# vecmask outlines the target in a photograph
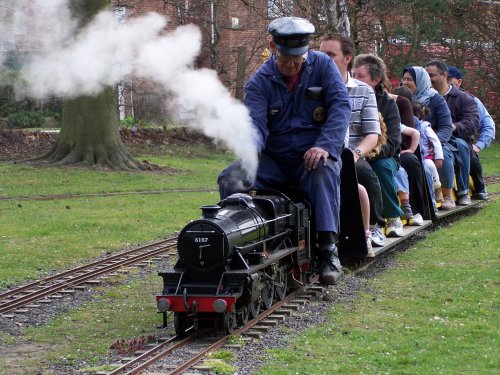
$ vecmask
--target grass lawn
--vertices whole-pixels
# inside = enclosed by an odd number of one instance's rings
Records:
[[[370,292],[364,292],[350,305],[335,305],[330,311],[327,323],[309,330],[297,338],[285,349],[272,350],[273,358],[258,374],[491,374],[500,372],[500,351],[499,342],[500,322],[498,282],[500,278],[499,257],[500,241],[497,230],[500,214],[500,199],[490,203],[476,215],[461,220],[448,228],[443,228],[409,250],[396,256],[396,267],[369,281]]]
[[[310,331],[296,340],[287,350],[275,352],[276,362],[265,367],[260,373],[358,373],[365,367],[365,373],[489,373],[498,368],[498,302],[498,237],[496,233],[499,205],[497,201],[488,205],[479,214],[432,235],[427,241],[397,258],[398,266],[373,281],[373,288],[378,291],[376,301],[371,294],[362,295],[354,306],[337,306],[331,311],[329,324]],[[151,195],[132,194],[107,197],[79,197],[50,200],[0,200],[0,289],[79,262],[83,263],[108,251],[166,236],[181,228],[191,219],[199,216],[199,205],[218,202],[216,176],[232,159],[230,154],[215,153],[210,149],[196,149],[152,157],[146,155],[139,157],[176,170],[173,174],[114,172],[105,173],[73,169],[33,168],[24,165],[0,164],[0,195],[9,197],[118,191],[127,192],[150,190],[210,188],[214,192],[174,193]],[[161,318],[156,312],[154,297],[161,288],[161,281],[152,265],[150,276],[116,279],[112,288],[98,288],[93,299],[70,311],[61,313],[42,326],[22,329],[20,337],[14,337],[0,331],[0,345],[28,342],[42,349],[35,355],[28,351],[0,357],[0,373],[12,373],[7,362],[16,361],[28,374],[40,370],[43,375],[48,363],[69,365],[86,362],[87,369],[96,369],[100,360],[108,355],[110,345],[117,340],[157,333]],[[481,154],[486,175],[500,174],[498,159],[500,148],[496,145]],[[324,348],[309,359],[302,348]],[[498,185],[488,187],[489,192],[498,189]]]
[[[145,155],[138,157],[168,168],[173,172],[166,173],[124,172],[107,172],[67,168],[38,168],[23,164],[0,163],[0,197],[25,197],[45,195],[62,195],[116,192],[161,191],[171,189],[211,189],[211,192],[166,192],[162,194],[131,194],[102,197],[77,197],[49,200],[0,200],[0,288],[38,277],[42,274],[99,256],[109,251],[118,250],[126,246],[164,237],[183,227],[189,220],[200,216],[199,206],[216,203],[218,199],[216,176],[232,159],[231,154],[214,152],[211,148],[197,146],[172,155],[156,156]]]
[[[431,234],[427,239],[407,251],[396,256],[394,268],[369,281],[370,292],[363,292],[353,304],[332,306],[326,324],[309,330],[295,339],[287,348],[271,350],[272,357],[258,373],[263,374],[496,374],[500,373],[500,354],[499,337],[500,327],[499,294],[500,266],[499,261],[500,237],[497,232],[500,219],[500,200],[496,199],[488,203],[477,215],[471,216]],[[500,146],[496,144],[481,154],[485,175],[500,175]],[[500,184],[488,185],[488,192],[499,191]]]

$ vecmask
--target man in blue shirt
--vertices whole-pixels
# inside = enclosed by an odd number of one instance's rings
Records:
[[[273,20],[267,28],[272,36],[269,46],[272,55],[257,71],[245,86],[245,104],[249,110],[253,125],[257,132],[257,151],[259,155],[259,164],[255,180],[248,182],[247,187],[286,190],[293,188],[300,189],[313,205],[318,247],[325,260],[319,275],[324,283],[333,284],[340,279],[342,272],[336,245],[339,228],[341,154],[351,114],[350,99],[337,67],[329,57],[322,53],[308,49],[310,35],[315,32],[314,26],[306,20],[298,17],[284,17]],[[239,163],[235,162],[220,174],[218,181],[222,199],[241,190],[243,179]]]
[[[479,122],[478,129],[479,135],[477,141],[472,144],[473,151],[470,162],[470,176],[472,177],[474,188],[473,199],[486,200],[488,197],[483,178],[482,166],[479,158],[479,154],[482,149],[486,148],[490,145],[491,141],[495,139],[495,124],[491,116],[481,101],[477,98],[473,96],[474,100],[477,105],[479,113]],[[448,83],[453,86],[461,90],[464,90],[462,86],[462,74],[460,70],[453,66],[448,66]]]

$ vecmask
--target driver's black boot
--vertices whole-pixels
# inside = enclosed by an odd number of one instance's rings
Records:
[[[320,274],[320,281],[325,284],[332,285],[338,282],[343,274],[341,265],[340,261],[338,257],[338,250],[335,244],[319,244],[319,250],[323,257],[323,262]]]

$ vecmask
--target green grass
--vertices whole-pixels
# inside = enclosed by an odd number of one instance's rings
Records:
[[[326,324],[309,330],[294,341],[288,348],[272,350],[273,358],[259,373],[264,374],[448,374],[491,374],[500,372],[500,351],[499,342],[500,322],[498,282],[500,278],[499,258],[500,240],[497,230],[499,220],[500,199],[490,203],[477,214],[432,234],[409,251],[396,256],[396,267],[369,281],[369,292],[362,293],[353,304],[332,307]]]
[[[313,330],[293,343],[287,351],[276,351],[276,366],[268,365],[260,373],[360,373],[360,369],[367,368],[366,373],[490,373],[498,367],[497,337],[498,327],[498,296],[498,238],[493,235],[498,223],[498,201],[487,206],[480,214],[433,235],[414,250],[398,256],[398,267],[374,280],[372,286],[377,292],[375,302],[370,292],[361,296],[354,306],[335,306],[330,315],[330,323]],[[166,236],[179,229],[190,219],[199,217],[199,205],[217,202],[216,176],[232,159],[230,154],[215,153],[210,149],[197,147],[179,150],[165,149],[156,156],[145,155],[139,158],[177,170],[175,174],[108,172],[50,168],[34,168],[21,164],[0,164],[0,195],[8,197],[117,191],[212,188],[214,193],[168,193],[156,195],[135,194],[106,197],[80,197],[51,200],[0,200],[0,288],[79,262],[83,263],[108,251]],[[114,280],[115,287],[98,289],[94,299],[71,311],[61,313],[42,326],[23,329],[20,338],[0,332],[0,345],[12,345],[14,341],[30,343],[44,349],[36,353],[15,353],[12,359],[23,368],[22,373],[32,373],[52,364],[79,364],[85,360],[87,369],[97,369],[115,341],[152,334],[160,335],[161,316],[156,313],[154,297],[161,289],[161,280],[153,267],[149,276],[136,277],[122,276]],[[486,174],[498,174],[498,148],[496,144],[481,155]],[[11,367],[0,355],[0,373],[11,373]],[[221,373],[235,372],[226,362],[222,362]],[[477,228],[474,234],[456,242],[472,227]],[[451,262],[457,258],[461,261],[457,266]]]
[[[189,220],[200,216],[199,207],[204,204],[218,202],[216,176],[232,159],[232,154],[223,152],[215,153],[213,147],[200,146],[186,147],[175,149],[152,149],[158,156],[144,155],[137,157],[168,168],[170,172],[108,172],[73,168],[35,167],[24,164],[0,163],[0,197],[30,197],[44,195],[59,195],[86,194],[108,192],[166,191],[161,194],[141,194],[137,193],[104,197],[78,197],[50,200],[18,199],[0,200],[0,288],[39,277],[45,273],[72,265],[130,245],[164,237],[180,229]],[[211,192],[165,192],[169,189],[211,189]]]
[[[500,175],[500,142],[496,142],[491,144],[491,146],[480,152],[480,158],[483,168],[483,172],[485,176],[496,176]]]
[[[156,195],[135,195],[48,200],[8,201],[0,201],[0,288],[19,283],[29,278],[39,277],[46,272],[63,268],[127,246],[165,237],[182,228],[185,223],[201,214],[199,207],[204,204],[217,202],[219,193],[179,193],[173,192]]]
[[[71,168],[39,167],[30,166],[25,164],[14,164],[0,163],[0,197],[19,197],[45,195],[83,194],[109,192],[144,191],[151,190],[217,188],[216,178],[221,169],[234,159],[230,153],[216,153],[210,148],[196,148],[173,151],[169,151],[174,155],[158,156],[141,155],[137,159],[148,161],[170,169],[172,171],[154,173],[148,172],[107,172],[95,170],[83,170]]]

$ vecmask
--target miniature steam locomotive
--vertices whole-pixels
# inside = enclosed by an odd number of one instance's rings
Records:
[[[242,325],[259,314],[261,307],[267,309],[273,304],[274,298],[282,299],[286,295],[289,277],[300,282],[307,281],[316,271],[315,257],[311,248],[311,234],[310,210],[306,201],[295,202],[282,193],[275,191],[252,191],[248,194],[244,193],[233,194],[216,205],[202,206],[202,217],[187,224],[178,236],[178,260],[172,271],[158,273],[163,279],[163,293],[156,297],[158,310],[164,314],[164,324],[168,310],[174,312],[174,326],[177,334],[183,334],[187,328],[205,321],[214,321],[219,328],[231,333],[237,325]]]

